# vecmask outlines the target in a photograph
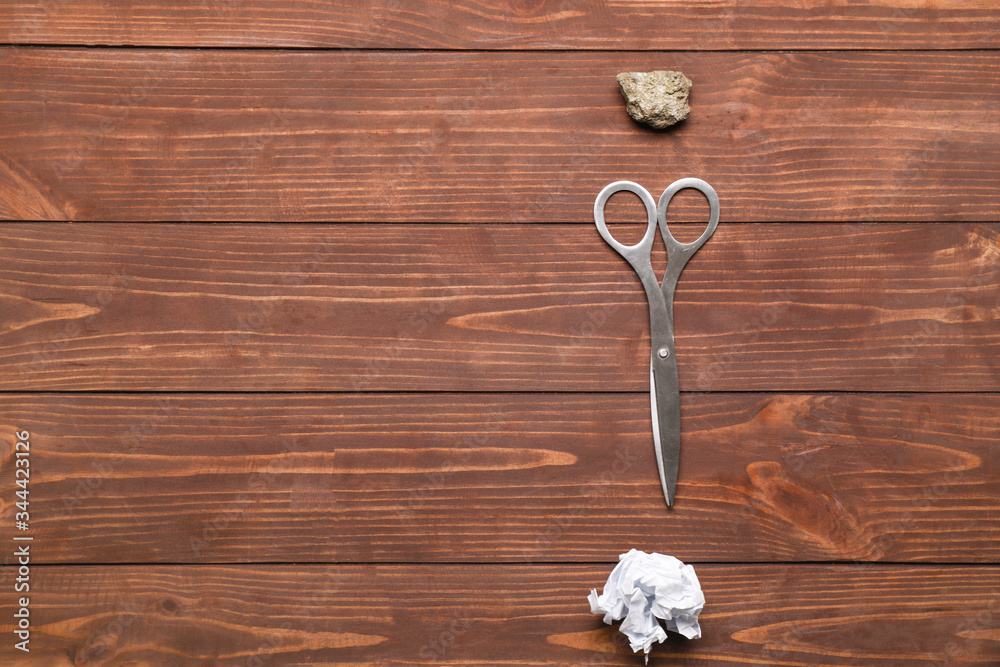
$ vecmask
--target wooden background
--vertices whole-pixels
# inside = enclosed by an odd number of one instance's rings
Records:
[[[21,665],[641,665],[616,632],[589,613],[586,592],[602,585],[618,554],[633,547],[669,553],[696,565],[707,599],[700,641],[672,637],[653,651],[653,665],[998,665],[1000,650],[1000,9],[987,1],[780,3],[528,0],[201,1],[11,0],[0,7],[0,214],[0,539],[3,543],[0,663]],[[676,506],[663,505],[651,444],[646,373],[648,317],[639,281],[593,229],[592,200],[608,181],[633,178],[655,193],[680,176],[701,176],[720,192],[722,224],[680,280],[675,315],[682,391],[683,446]],[[691,118],[667,133],[650,131],[628,119],[614,79],[619,70],[682,69],[694,82]],[[13,650],[14,433],[31,432],[32,653]],[[683,241],[698,234],[708,208],[696,194],[682,193],[671,212]],[[636,205],[614,199],[610,218],[619,237],[640,235]]]

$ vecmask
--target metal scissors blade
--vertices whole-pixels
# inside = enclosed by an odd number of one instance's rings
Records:
[[[634,268],[645,290],[649,307],[651,348],[650,365],[650,400],[654,445],[662,489],[668,506],[672,506],[675,496],[680,448],[680,424],[679,385],[674,345],[673,320],[673,300],[677,281],[687,262],[715,231],[719,217],[719,201],[716,191],[705,181],[695,178],[685,178],[671,183],[654,205],[652,197],[642,186],[630,181],[619,181],[609,184],[599,193],[594,206],[595,223],[602,238]],[[709,225],[696,241],[684,245],[675,240],[666,223],[666,212],[673,195],[685,188],[696,189],[704,194],[710,205]],[[633,192],[643,202],[647,215],[647,230],[639,242],[630,247],[616,241],[608,230],[604,214],[605,205],[612,195],[622,191]],[[661,283],[657,280],[651,265],[652,244],[658,226],[667,249],[668,263]]]
[[[668,506],[672,506],[675,494],[677,480],[680,448],[680,435],[679,392],[676,388],[676,375],[673,383],[661,376],[658,381],[651,361],[650,376],[650,388],[651,418],[656,459],[663,493]],[[663,396],[658,399],[658,394]]]

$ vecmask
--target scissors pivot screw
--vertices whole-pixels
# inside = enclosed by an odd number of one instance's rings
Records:
[[[658,351],[658,356],[661,358],[665,358],[669,356],[669,350],[665,347],[660,347]]]

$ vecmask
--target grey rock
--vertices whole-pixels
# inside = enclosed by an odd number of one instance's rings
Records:
[[[618,74],[617,78],[629,115],[638,122],[645,123],[656,129],[665,129],[687,118],[690,112],[688,97],[692,82],[680,71],[653,71],[651,72],[623,72]]]

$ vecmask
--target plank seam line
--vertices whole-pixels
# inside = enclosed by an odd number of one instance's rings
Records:
[[[570,226],[593,225],[592,220],[561,220],[465,222],[431,221],[412,221],[408,220],[390,221],[352,220],[311,221],[247,220],[83,220],[1,219],[0,224],[60,225],[147,225],[158,226],[179,225],[264,226],[285,227],[358,226],[457,227],[487,227],[506,228],[544,226]],[[725,221],[725,225],[842,225],[874,227],[881,225],[939,225],[994,224],[1000,223],[1000,218],[979,220],[908,220],[900,219],[871,221],[843,220],[742,220]],[[704,222],[690,221],[679,221],[672,224],[704,227]],[[646,227],[642,223],[618,222],[618,226]]]
[[[96,562],[83,562],[61,563],[57,562],[31,563],[35,567],[111,567],[132,566],[155,567],[162,566],[175,567],[207,566],[211,567],[254,566],[295,566],[315,567],[329,566],[352,567],[389,566],[407,566],[534,567],[589,566],[613,564],[618,561],[611,557],[607,560],[583,561],[386,561],[238,561],[207,562],[187,561],[147,561],[104,563]],[[853,561],[849,560],[827,561],[706,561],[690,560],[685,563],[696,566],[805,566],[866,567],[963,568],[974,567],[987,569],[1000,568],[1000,562],[943,562],[925,561],[917,562],[895,561]],[[18,567],[9,565],[0,565],[0,569]]]
[[[548,395],[556,396],[573,395],[639,395],[648,396],[648,390],[616,390],[612,389],[584,390],[444,390],[387,390],[357,391],[335,390],[272,390],[268,391],[230,390],[164,390],[160,391],[140,390],[34,390],[0,389],[0,396],[83,396],[94,395],[117,396],[186,396],[213,395],[226,396],[307,395],[326,396],[377,396],[466,395],[470,396],[507,395],[517,396]],[[911,396],[920,395],[985,396],[1000,395],[1000,390],[983,390],[979,391],[961,390],[855,390],[819,389],[812,390],[790,389],[763,389],[759,390],[720,390],[680,391],[682,395],[808,395]]]
[[[548,54],[557,53],[616,53],[653,54],[686,53],[700,54],[709,53],[817,53],[987,53],[1000,51],[1000,46],[992,47],[866,48],[851,47],[837,48],[747,48],[717,49],[648,49],[580,48],[431,48],[399,47],[329,47],[267,46],[255,45],[219,46],[107,44],[21,42],[0,42],[0,47],[7,48],[42,49],[70,49],[136,51],[144,50],[155,51],[216,51],[314,53],[338,52],[353,53],[445,53],[465,54],[530,53]]]

